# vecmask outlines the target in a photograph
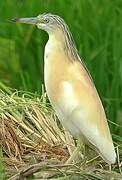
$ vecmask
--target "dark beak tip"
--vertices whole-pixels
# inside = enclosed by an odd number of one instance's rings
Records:
[[[30,18],[15,18],[11,19],[11,22],[18,23],[22,23],[29,24],[36,25],[37,21],[38,20],[34,17],[35,18],[32,17]]]
[[[19,21],[19,18],[14,18],[10,20],[10,21],[15,23]]]

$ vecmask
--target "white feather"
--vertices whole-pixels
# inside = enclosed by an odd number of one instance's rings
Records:
[[[82,135],[86,137],[92,145],[93,144],[99,151],[101,155],[102,153],[103,158],[107,160],[109,162],[114,163],[116,158],[116,156],[113,144],[111,143],[113,142],[109,142],[107,138],[104,138],[97,127],[93,124],[91,123],[93,122],[91,118],[89,121],[89,115],[86,109],[84,109],[84,107],[80,105],[74,96],[72,85],[69,82],[65,81],[62,84],[64,94],[62,96],[60,103],[57,105],[53,104],[55,110],[60,120],[66,129],[68,129],[73,136],[78,136]]]

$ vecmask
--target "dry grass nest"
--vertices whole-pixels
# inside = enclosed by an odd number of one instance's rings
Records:
[[[15,91],[14,93],[9,90],[3,92],[1,89],[0,94],[0,141],[1,147],[0,160],[1,158],[0,167],[0,174],[3,175],[4,179],[9,179],[13,180],[18,179],[77,179],[122,179],[121,171],[122,161],[121,142],[116,142],[116,148],[118,156],[117,164],[112,165],[112,171],[108,170],[108,165],[100,158],[95,156],[90,159],[80,160],[71,164],[65,164],[66,160],[70,157],[76,145],[76,140],[63,128],[50,105],[47,101],[45,93],[40,97],[36,95],[29,93]]]

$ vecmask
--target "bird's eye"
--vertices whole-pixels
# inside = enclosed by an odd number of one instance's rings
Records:
[[[44,19],[44,22],[47,23],[49,22],[49,19]]]

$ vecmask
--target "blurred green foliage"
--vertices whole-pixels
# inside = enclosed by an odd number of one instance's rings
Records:
[[[10,23],[8,20],[14,17],[23,17],[36,16],[40,13],[49,12],[57,14],[64,18],[69,26],[72,33],[81,57],[83,58],[93,78],[100,95],[102,99],[107,113],[110,120],[116,123],[121,123],[122,107],[122,0],[118,0],[114,1],[110,0],[76,0],[78,1],[70,0],[15,0],[0,0],[0,71],[0,75],[1,81],[13,88],[41,93],[41,85],[43,82],[43,61],[44,47],[48,37],[46,33],[32,26],[16,24]],[[119,131],[118,128],[114,128],[114,132]]]

